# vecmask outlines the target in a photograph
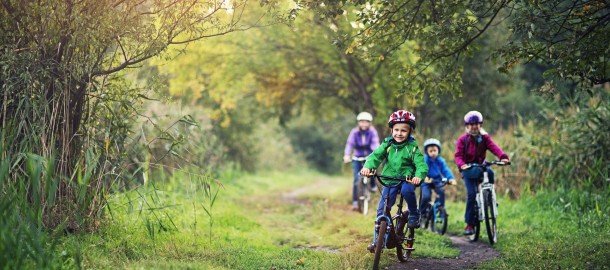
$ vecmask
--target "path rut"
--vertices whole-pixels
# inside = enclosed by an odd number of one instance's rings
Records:
[[[386,268],[390,270],[405,269],[430,270],[440,269],[445,270],[470,269],[483,262],[499,257],[500,253],[484,242],[471,242],[466,238],[462,236],[449,236],[454,246],[460,250],[460,255],[456,258],[433,259],[431,258],[415,258],[408,262],[404,263],[397,262]]]
[[[385,269],[392,270],[406,269],[425,270],[436,270],[434,269],[445,270],[470,269],[483,262],[494,259],[500,256],[500,253],[494,249],[486,242],[481,241],[475,242],[470,242],[465,236],[449,236],[454,246],[460,250],[460,255],[455,258],[445,258],[441,259],[429,258],[412,258],[409,262],[401,263],[397,260]],[[303,187],[282,194],[282,198],[285,202],[292,203],[305,203],[309,200],[302,198],[298,198],[303,194],[322,187],[328,182],[324,179],[321,179],[311,185]],[[389,250],[389,252],[395,252],[395,250]],[[485,239],[485,236],[481,236]]]

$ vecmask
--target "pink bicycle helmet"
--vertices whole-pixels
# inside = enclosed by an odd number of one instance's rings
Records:
[[[404,110],[399,110],[397,111],[392,113],[389,118],[388,122],[388,126],[391,128],[394,124],[399,123],[405,123],[409,125],[410,125],[414,130],[416,126],[415,117],[411,112]]]

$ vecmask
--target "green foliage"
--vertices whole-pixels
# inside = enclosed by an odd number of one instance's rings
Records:
[[[115,179],[119,178],[130,149],[138,141],[130,136],[136,116],[141,112],[143,100],[148,99],[148,88],[137,88],[125,80],[122,70],[135,67],[144,61],[162,53],[171,45],[177,45],[245,29],[274,21],[282,21],[287,19],[278,15],[284,10],[276,9],[277,3],[271,0],[256,7],[267,12],[251,20],[242,20],[242,15],[248,10],[246,1],[178,1],[54,1],[22,2],[24,1],[3,1],[0,10],[0,28],[3,34],[0,40],[0,83],[2,91],[0,95],[0,122],[3,134],[1,155],[12,161],[9,173],[11,180],[2,186],[2,192],[10,192],[17,180],[25,177],[27,186],[32,188],[26,194],[37,203],[41,194],[56,193],[49,196],[56,204],[43,208],[44,223],[51,229],[67,219],[72,229],[81,229],[72,225],[83,221],[71,214],[87,213],[90,219],[84,228],[94,228],[97,214],[104,203],[104,194]],[[48,171],[30,171],[32,167],[24,157],[34,157],[36,163],[52,159],[54,166]],[[182,141],[180,137],[163,137],[175,143]],[[44,181],[59,180],[58,185],[45,185]],[[30,182],[37,178],[43,179],[43,183]]]
[[[607,269],[606,257],[610,256],[607,240],[610,235],[610,230],[608,226],[609,219],[607,213],[610,209],[610,195],[607,188],[599,190],[584,191],[580,190],[560,190],[556,192],[542,192],[534,197],[525,197],[518,203],[501,203],[499,224],[500,238],[497,248],[503,255],[499,259],[482,265],[481,269],[510,269],[533,268],[539,269],[548,268],[575,269],[585,268],[590,269]]]
[[[399,58],[401,50],[411,50],[416,56],[417,62],[405,65],[392,65],[392,71],[403,76],[396,78],[405,86],[400,90],[407,95],[427,93],[437,94],[458,92],[461,84],[460,76],[465,70],[461,61],[483,46],[489,46],[496,58],[504,63],[499,70],[505,72],[512,69],[518,63],[536,62],[545,64],[545,77],[569,79],[588,85],[609,82],[610,72],[607,68],[608,38],[608,3],[604,1],[461,1],[414,1],[408,0],[394,1],[380,0],[376,1],[323,1],[324,5],[307,1],[305,5],[323,14],[323,19],[330,21],[354,10],[358,14],[355,23],[358,32],[347,37],[347,52],[354,52],[364,59],[375,59],[382,54],[386,59]],[[489,31],[499,25],[501,28],[508,27],[512,34],[506,41],[486,45],[481,43],[481,38]]]
[[[301,163],[305,163],[318,170],[326,173],[333,174],[338,172],[341,162],[342,152],[351,127],[348,123],[354,122],[350,116],[350,120],[345,120],[345,117],[335,117],[330,119],[314,121],[312,117],[303,116],[291,122],[287,128],[287,134],[295,148],[296,152],[301,153],[304,159]]]
[[[606,1],[596,1],[578,0],[574,1],[513,1],[511,6],[513,15],[509,18],[512,23],[511,30],[514,34],[514,40],[500,50],[499,54],[506,58],[506,62],[504,66],[509,68],[514,63],[519,61],[544,63],[548,66],[544,73],[546,78],[571,79],[579,83],[592,84],[602,84],[610,81],[610,71],[607,67],[610,60],[606,56],[609,51],[610,38],[607,34],[610,28],[607,24],[610,4]]]
[[[545,115],[552,124],[547,127],[528,125],[521,125],[516,136],[522,141],[516,150],[527,165],[528,171],[532,178],[532,186],[560,187],[579,187],[583,188],[594,187],[598,188],[607,187],[607,182],[610,165],[608,161],[608,143],[610,131],[606,123],[610,120],[610,106],[606,92],[601,94],[586,101],[586,106],[572,106],[564,108],[550,109],[546,111]]]

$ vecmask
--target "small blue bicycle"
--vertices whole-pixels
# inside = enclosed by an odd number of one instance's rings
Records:
[[[442,235],[446,233],[448,221],[448,215],[443,205],[441,205],[438,192],[436,194],[436,198],[434,203],[428,203],[427,205],[423,205],[421,210],[424,215],[422,215],[422,219],[421,226],[425,229],[430,228],[430,230],[439,234]],[[442,178],[441,184],[441,188],[447,184],[447,178]],[[432,179],[427,177],[423,182],[431,183]],[[420,202],[422,196],[420,188]]]
[[[390,191],[383,198],[384,203],[383,214],[376,219],[374,233],[374,255],[374,260],[373,269],[379,269],[380,257],[384,248],[392,249],[396,247],[398,259],[402,262],[408,261],[413,251],[415,229],[407,226],[409,214],[408,210],[402,211],[402,207],[403,199],[402,194],[398,191],[399,197],[397,205],[398,209],[395,215],[390,217],[390,210],[388,205]],[[409,181],[412,177],[394,177],[379,175],[374,175],[380,184],[389,188],[394,188],[399,186],[404,181]],[[383,180],[399,181],[397,184],[390,185],[383,182]]]

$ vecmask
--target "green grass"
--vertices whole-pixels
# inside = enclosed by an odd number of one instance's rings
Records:
[[[100,230],[93,233],[39,238],[57,245],[42,254],[54,260],[53,267],[100,269],[370,269],[373,257],[365,248],[372,240],[374,213],[364,216],[350,211],[350,177],[329,176],[311,172],[271,173],[263,175],[244,175],[227,172],[222,175],[220,181],[223,185],[213,207],[209,208],[209,193],[205,193],[205,180],[177,175],[168,181],[155,183],[131,192],[113,194],[105,211],[106,215]],[[500,197],[499,242],[495,247],[502,253],[501,257],[478,266],[478,269],[608,269],[607,260],[610,256],[610,206],[608,189],[595,192],[572,191],[541,192],[536,196],[525,196],[516,202]],[[417,230],[415,258],[427,257],[440,258],[457,256],[459,252],[452,247],[449,238],[426,231]],[[450,214],[448,232],[452,234],[462,234],[464,203],[448,201],[447,208]],[[382,255],[382,267],[396,261],[395,250],[388,250]],[[212,195],[218,186],[213,184],[210,189]],[[488,241],[484,230],[481,241]],[[211,210],[211,221],[205,209]]]
[[[132,192],[113,195],[109,202],[110,211],[101,230],[93,234],[70,236],[64,239],[62,247],[65,253],[72,254],[82,248],[85,268],[164,269],[170,268],[189,269],[365,269],[370,267],[373,257],[365,248],[372,240],[374,213],[365,216],[349,211],[351,194],[349,177],[334,177],[308,172],[291,174],[272,173],[265,175],[225,175],[222,180],[223,186],[212,209],[213,226],[210,232],[208,217],[202,207],[205,200],[195,181],[179,176],[165,183],[157,183],[155,192],[152,186]],[[452,248],[449,238],[418,230],[414,257],[455,257],[459,252]],[[382,265],[395,261],[395,250],[390,250],[383,255]]]
[[[608,262],[610,255],[610,197],[609,190],[599,190],[595,192],[588,192],[574,189],[570,191],[547,192],[541,191],[535,196],[525,196],[518,200],[499,199],[499,214],[498,227],[499,241],[494,247],[502,254],[500,258],[482,264],[476,269],[610,269]],[[464,227],[463,217],[465,205],[460,202],[449,202],[448,209],[450,213],[449,233],[460,235]],[[487,243],[488,239],[483,224],[481,240]]]

